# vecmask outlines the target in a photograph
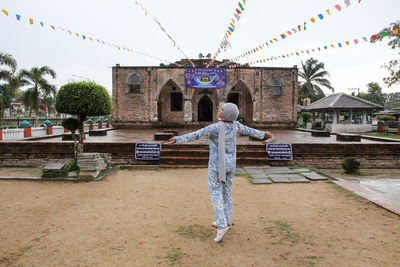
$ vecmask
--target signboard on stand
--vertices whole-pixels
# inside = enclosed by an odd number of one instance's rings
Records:
[[[138,160],[158,160],[160,159],[161,145],[162,144],[156,143],[136,143],[135,148],[135,159]]]
[[[226,70],[223,68],[186,68],[185,71],[185,82],[186,88],[226,88]]]
[[[293,159],[292,150],[292,145],[290,144],[267,144],[266,147],[268,158],[270,160],[291,160]]]

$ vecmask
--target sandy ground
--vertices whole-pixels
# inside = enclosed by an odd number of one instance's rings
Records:
[[[212,241],[216,231],[210,224],[213,220],[213,213],[208,194],[205,169],[176,169],[156,171],[137,171],[119,170],[100,182],[76,183],[60,182],[0,181],[0,265],[27,266],[199,266],[400,266],[400,217],[349,193],[329,182],[313,182],[309,184],[290,184],[252,185],[246,177],[238,176],[234,180],[233,193],[235,202],[234,211],[234,225],[219,245]]]

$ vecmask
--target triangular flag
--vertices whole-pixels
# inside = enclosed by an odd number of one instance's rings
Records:
[[[354,39],[354,43],[357,44],[358,44],[358,40],[356,39]]]
[[[291,31],[287,31],[287,33],[290,35],[288,36],[292,35],[292,32]]]
[[[279,41],[275,38],[272,39],[277,42]]]
[[[311,22],[315,23],[315,19],[313,18],[309,19],[311,20]]]
[[[7,16],[9,15],[8,12],[9,11],[7,11],[3,9],[2,8],[2,12]]]
[[[88,38],[92,41],[94,40],[90,37]],[[129,52],[129,49],[128,50]]]
[[[342,44],[340,43],[338,43],[339,48],[343,47],[342,46]]]
[[[281,34],[282,39],[285,39],[286,37],[286,35],[285,34]]]
[[[121,50],[119,45],[118,48],[120,50]]]
[[[246,4],[246,0],[243,0],[243,4]]]
[[[341,11],[342,8],[341,7],[338,3],[336,6],[335,4],[336,9],[339,11]]]
[[[230,24],[233,29],[235,29],[235,27],[231,22]]]
[[[350,6],[351,2],[350,4],[350,0],[345,0],[346,7]]]
[[[304,22],[304,30],[306,30],[306,22]]]
[[[42,22],[40,22],[40,24],[43,28],[44,27],[44,23]]]
[[[372,35],[372,38],[375,39],[377,38],[377,35]]]
[[[55,30],[55,27],[52,25],[49,26],[54,30]]]
[[[79,37],[79,34],[77,33],[74,34],[78,37]]]
[[[234,15],[237,21],[239,21],[240,20],[240,16],[239,15],[235,13]]]
[[[234,29],[230,27],[227,28],[232,32],[234,31]]]
[[[242,12],[243,10],[244,12],[244,9],[241,3],[239,2],[238,4]]]
[[[397,29],[393,30],[394,34],[397,35],[399,31],[400,30]]]
[[[21,17],[21,15],[17,14],[16,15],[16,19],[20,21]]]
[[[236,11],[238,15],[242,14],[240,10],[237,8],[236,7]]]
[[[328,15],[332,15],[330,13],[330,10],[328,8],[326,11]]]
[[[331,44],[331,47],[334,48],[334,46],[335,45]]]
[[[86,36],[84,35],[82,35],[83,40],[87,39],[86,38]]]
[[[30,17],[29,21],[32,26],[33,24],[33,19],[31,18]]]
[[[327,49],[327,46],[324,46],[324,49]]]
[[[382,32],[382,37],[388,36],[387,32]]]
[[[258,52],[258,47],[256,47],[256,51]]]
[[[321,51],[320,47],[318,47],[318,50]]]
[[[346,44],[349,45],[350,44],[349,41],[346,41]]]
[[[67,32],[71,35],[72,35],[72,32],[68,30]]]
[[[363,37],[363,40],[367,42],[369,40],[365,37]]]
[[[325,17],[321,14],[318,15],[321,20]]]
[[[298,25],[298,28],[300,32],[301,30],[301,25]]]
[[[293,33],[297,33],[297,30],[294,28],[292,28]]]
[[[228,29],[227,32],[229,35],[230,37],[231,35],[231,33]]]

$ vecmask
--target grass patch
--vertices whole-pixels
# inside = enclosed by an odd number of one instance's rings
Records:
[[[72,161],[64,166],[64,168],[61,173],[51,171],[49,172],[43,173],[41,177],[44,178],[49,178],[64,177],[68,177],[68,173],[72,171],[76,171],[78,175],[80,171],[80,170],[77,164],[77,162],[76,160],[72,160]]]
[[[309,267],[313,267],[317,265],[315,264],[320,262],[319,261],[325,257],[321,256],[318,256],[312,255],[310,256],[298,257],[296,258],[297,262],[298,262],[304,266]]]
[[[24,247],[20,247],[19,250],[21,253],[25,253],[27,251],[31,249],[31,246],[26,246]]]
[[[356,201],[366,203],[364,202],[368,202],[368,200],[340,186],[330,181],[326,181],[326,183],[331,184],[335,190],[344,195],[348,197],[351,197],[355,199]]]
[[[186,255],[186,254],[181,251],[177,249],[174,250],[170,251],[169,251],[165,257],[166,260],[167,258],[169,266],[170,265],[174,265]]]
[[[12,265],[15,260],[16,262],[16,258],[10,257],[5,257],[0,259],[0,263],[1,265],[10,266]]]
[[[301,237],[302,236],[298,233],[294,232],[292,226],[286,221],[281,220],[277,220],[273,221],[269,221],[275,225],[270,227],[265,228],[266,232],[266,234],[268,234],[273,238],[278,238],[277,243],[275,242],[272,243],[273,245],[278,244],[282,244],[287,241],[288,242],[292,245],[296,244],[300,241]]]
[[[184,226],[179,226],[176,232],[179,235],[192,238],[200,238],[201,241],[204,241],[208,239],[212,236],[213,231],[201,225],[195,224],[194,225]]]
[[[389,138],[396,139],[400,139],[400,135],[398,134],[393,133],[379,132],[371,132],[367,133],[362,133],[362,135],[372,136],[376,137]]]

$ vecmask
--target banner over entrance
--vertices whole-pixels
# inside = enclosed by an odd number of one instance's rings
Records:
[[[223,68],[186,68],[185,71],[185,80],[186,88],[226,88],[226,70]]]

